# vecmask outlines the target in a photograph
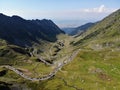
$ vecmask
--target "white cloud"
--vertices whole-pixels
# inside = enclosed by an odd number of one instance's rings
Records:
[[[115,11],[117,9],[107,8],[104,6],[106,5],[100,5],[100,6],[96,8],[85,9],[81,10],[84,12],[91,13],[109,13]]]
[[[104,12],[106,8],[104,7],[106,6],[102,5],[98,8],[98,12]]]
[[[86,9],[86,8],[74,10],[71,10],[61,11],[54,13],[53,14],[56,19],[63,20],[63,23],[62,20],[60,24],[59,22],[57,23],[60,27],[64,27],[67,26],[65,27],[74,26],[79,26],[84,23],[91,22],[95,22],[100,20],[107,16],[113,12],[117,10],[117,8],[109,8],[104,5],[100,5],[99,7]],[[64,22],[64,20],[66,20],[67,18],[68,22]],[[73,20],[75,21],[72,21]]]

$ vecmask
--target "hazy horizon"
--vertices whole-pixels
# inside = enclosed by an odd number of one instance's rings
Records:
[[[16,15],[20,16],[26,19],[50,19],[54,21],[58,26],[63,28],[64,27],[74,27],[79,26],[86,23],[91,22],[95,22],[100,20],[107,16],[111,13],[118,9],[119,9],[119,5],[120,1],[118,0],[108,0],[110,1],[102,0],[91,0],[93,1],[86,0],[82,1],[74,0],[46,0],[42,1],[38,0],[15,0],[11,1],[5,0],[1,0],[0,3],[0,13],[2,13],[9,16]]]

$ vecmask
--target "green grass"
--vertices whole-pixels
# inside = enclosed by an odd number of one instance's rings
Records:
[[[33,90],[78,90],[76,89],[85,90],[119,90],[120,88],[120,58],[120,52],[118,48],[104,47],[101,49],[95,50],[90,48],[90,46],[93,44],[94,46],[94,43],[92,43],[85,47],[83,48],[89,48],[87,49],[81,49],[79,53],[75,59],[71,62],[63,67],[54,77],[48,80],[36,82],[34,82],[27,80],[24,79],[12,71],[8,70],[7,74],[5,76],[1,77],[0,76],[0,81],[5,81],[9,83],[17,83],[21,85],[23,84],[27,86],[26,87],[30,88]],[[17,56],[12,63],[14,63],[14,67],[23,69],[27,69],[28,71],[32,73],[31,77],[42,77],[41,73],[42,74],[47,74],[53,70],[53,68],[35,60],[38,58],[34,57],[29,58],[23,55],[17,53]],[[70,41],[72,41],[72,39],[68,41],[68,39],[66,39],[65,42],[65,47],[62,48],[61,51],[59,51],[57,56],[59,56],[54,60],[58,61],[64,57],[64,56],[69,55],[71,54],[74,48],[70,45],[69,44]],[[49,54],[50,54],[49,51],[50,46],[54,45],[53,44],[52,42],[49,47],[46,48],[46,50],[49,50],[44,53]],[[98,42],[102,44],[104,42],[108,41],[106,38],[105,40],[101,41],[102,40],[96,41],[95,42],[95,43]],[[0,59],[3,63],[3,58]],[[115,40],[114,37],[111,41]],[[76,46],[75,48],[80,48]],[[6,54],[9,56],[10,56],[10,54]],[[0,70],[3,70],[1,67]],[[40,47],[36,47],[37,49]],[[43,54],[43,56],[44,56],[43,52],[41,55]]]
[[[99,51],[86,51],[82,50],[84,51],[80,51],[79,55],[76,58],[72,63],[64,67],[63,70],[67,72],[67,75],[64,76],[65,79],[68,80],[69,83],[76,86],[80,88],[80,87],[86,90],[96,90],[98,89],[103,90],[104,87],[107,90],[114,90],[113,87],[117,87],[115,88],[120,89],[120,85],[119,87],[120,81],[120,74],[119,70],[120,64],[117,62],[120,62],[119,57],[120,59],[119,51],[113,52],[109,51],[111,50]],[[97,70],[99,71],[96,71]]]
[[[113,51],[109,48],[107,49],[103,49],[98,51],[90,50],[81,50],[80,52],[77,56],[72,62],[65,66],[58,72],[56,76],[51,79],[44,81],[37,82],[33,82],[25,80],[18,75],[11,71],[8,71],[8,72],[5,76],[0,78],[1,82],[2,81],[6,80],[8,82],[12,81],[16,82],[20,84],[25,84],[26,82],[27,87],[31,88],[33,90],[76,90],[75,87],[78,89],[89,90],[119,90],[120,88],[120,62],[120,52],[115,50]],[[50,67],[46,67],[42,64],[40,64],[36,70],[37,72],[41,73],[41,72],[45,73],[50,71]],[[30,67],[30,65],[29,64],[25,66],[18,67],[28,69],[31,71],[34,68],[37,63],[33,62],[35,63]],[[34,61],[34,57],[33,60]]]
[[[96,47],[94,46],[98,44],[101,45],[103,47],[107,46],[108,47],[113,47],[118,48],[120,45],[120,28],[119,30],[120,26],[119,20],[120,16],[120,8],[119,10],[113,13],[99,22],[97,23],[92,27],[88,30],[78,37],[76,38],[75,43],[73,43],[76,47],[76,44],[79,48],[79,46]]]
[[[45,81],[43,81],[37,84],[36,87],[38,87],[36,90],[40,90],[38,88],[42,88],[42,90],[77,90],[73,87],[79,88],[77,89],[90,90],[119,90],[120,88],[120,71],[119,73],[120,67],[120,52],[118,51],[114,51],[114,52],[109,49],[105,49],[107,50],[96,51],[90,50],[81,50],[77,57],[72,62],[67,65],[63,67],[61,71],[59,71],[55,77],[49,80]],[[65,83],[66,82],[67,82],[67,86]],[[41,84],[43,85],[38,85]],[[65,80],[65,82],[63,81]]]

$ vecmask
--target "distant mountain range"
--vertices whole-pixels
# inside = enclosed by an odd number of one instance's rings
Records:
[[[76,30],[74,29],[76,28],[62,28],[62,29],[66,34],[70,35],[72,31]]]
[[[9,42],[9,43],[14,44],[20,46],[31,46],[33,42],[38,43],[40,43],[40,40],[44,40],[53,42],[57,40],[56,35],[61,34],[59,33],[64,33],[57,25],[50,20],[45,19],[41,20],[35,19],[37,20],[26,20],[18,16],[14,16],[10,17],[2,14],[0,14],[0,38]]]
[[[76,35],[81,33],[85,31],[89,28],[93,26],[94,25],[96,24],[94,23],[90,23],[92,22],[88,23],[87,23],[78,27],[74,28],[65,28],[61,29],[65,32],[66,32],[66,34],[72,35]]]
[[[74,29],[70,34],[71,35],[76,35],[81,33],[87,30],[94,25],[96,24],[94,23],[87,23],[85,24],[80,26]]]

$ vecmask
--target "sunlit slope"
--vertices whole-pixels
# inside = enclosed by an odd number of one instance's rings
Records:
[[[74,45],[84,44],[84,46],[88,46],[90,47],[97,46],[106,47],[104,46],[115,47],[119,47],[120,45],[120,9],[118,10],[102,20],[102,21],[99,22],[93,27],[88,30],[80,36],[81,39],[77,41]]]

